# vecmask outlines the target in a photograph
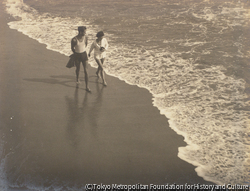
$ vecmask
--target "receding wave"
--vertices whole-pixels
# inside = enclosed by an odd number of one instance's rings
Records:
[[[110,75],[115,76],[129,84],[137,85],[137,86],[148,89],[153,95],[153,104],[159,109],[161,114],[165,115],[169,119],[170,125],[177,133],[183,136],[188,145],[180,148],[178,156],[182,159],[196,166],[196,172],[205,179],[219,184],[232,183],[240,184],[249,183],[250,162],[249,157],[250,150],[249,109],[249,101],[246,102],[247,95],[244,93],[245,87],[245,80],[231,76],[226,76],[224,73],[225,67],[221,65],[206,65],[199,63],[199,58],[184,58],[181,56],[184,51],[170,52],[168,48],[154,48],[154,46],[145,48],[141,46],[136,47],[128,44],[122,44],[110,34],[106,34],[111,44],[107,61],[105,67],[105,71]],[[71,54],[70,46],[69,46],[71,38],[75,35],[77,26],[86,24],[89,34],[94,34],[97,30],[98,26],[91,25],[88,21],[80,18],[67,18],[55,17],[49,13],[40,15],[36,10],[20,2],[11,1],[7,1],[6,5],[6,9],[8,13],[21,19],[9,23],[10,28],[15,29],[32,38],[37,40],[41,43],[46,44],[48,49],[59,52],[67,56]],[[223,15],[233,15],[240,20],[241,24],[246,24],[246,21],[241,17],[242,13],[247,14],[245,9],[227,8],[221,8],[219,14],[209,8],[204,8],[203,10],[190,13],[191,9],[182,14],[191,14],[196,18],[210,22],[218,21],[225,22],[221,17]],[[161,41],[167,45],[173,43],[181,47],[191,47],[190,51],[184,53],[196,54],[194,47],[203,47],[202,55],[211,55],[211,49],[207,48],[208,44],[212,44],[216,41],[204,41],[192,39],[174,39]],[[193,33],[197,32],[202,36],[207,36],[207,28],[201,24],[189,24],[187,20],[182,22],[178,19],[170,21],[168,25],[180,25],[187,24],[192,27],[191,32]],[[226,30],[232,30],[230,27],[238,24],[229,18],[224,26],[214,26],[217,31],[222,33]],[[230,57],[225,51],[222,55]],[[96,63],[91,63],[92,67],[96,67]],[[94,39],[94,35],[90,35],[90,39]],[[245,58],[250,56],[244,54]],[[181,16],[176,14],[176,18]]]

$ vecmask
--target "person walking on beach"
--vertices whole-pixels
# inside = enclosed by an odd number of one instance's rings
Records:
[[[86,90],[90,92],[90,88],[88,86],[88,71],[87,73],[88,56],[86,51],[87,43],[88,45],[88,40],[86,36],[86,27],[84,26],[79,26],[78,29],[78,35],[71,39],[71,49],[74,54],[76,62],[75,61],[76,69],[76,83],[79,84],[80,84],[79,76],[80,68],[81,61],[84,69],[85,77]]]
[[[96,36],[97,38],[92,44],[90,48],[88,56],[90,57],[92,51],[94,48],[94,56],[96,63],[97,61],[98,67],[96,74],[99,78],[99,72],[104,84],[102,85],[107,86],[106,79],[105,81],[105,76],[103,67],[106,55],[106,51],[108,48],[108,43],[106,39],[105,37],[104,39],[104,35],[103,31],[99,31]]]

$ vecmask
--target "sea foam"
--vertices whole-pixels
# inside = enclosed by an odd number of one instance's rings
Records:
[[[126,44],[120,44],[112,34],[105,34],[111,45],[105,67],[107,74],[114,76],[124,81],[129,84],[148,89],[153,95],[153,105],[159,109],[160,113],[166,116],[169,120],[170,127],[185,138],[187,146],[179,148],[178,156],[182,159],[196,166],[196,172],[205,179],[220,184],[231,183],[246,183],[249,179],[250,164],[249,157],[250,149],[249,110],[245,109],[249,107],[249,103],[244,101],[248,98],[244,91],[246,82],[242,79],[237,79],[232,76],[227,76],[222,72],[227,69],[221,65],[203,65],[199,62],[199,58],[195,59],[189,58],[185,59],[180,56],[184,53],[197,54],[197,47],[207,46],[214,43],[207,41],[201,41],[194,39],[184,39],[166,40],[162,41],[167,45],[175,42],[179,47],[189,47],[193,48],[189,52],[181,51],[171,52],[166,48],[152,48],[137,47]],[[34,9],[22,3],[13,0],[7,2],[6,7],[7,13],[19,19],[9,23],[10,28],[15,29],[32,38],[37,40],[41,43],[46,44],[48,49],[59,52],[64,55],[69,56],[71,52],[69,44],[71,39],[76,33],[77,26],[82,25],[87,26],[90,40],[94,39],[94,35],[99,27],[93,25],[87,20],[83,20],[80,18],[67,18],[55,17],[49,14],[40,14]],[[188,21],[178,21],[172,20],[169,25],[187,24],[192,27],[189,33],[197,33],[201,36],[207,36],[207,28],[202,22],[209,22],[214,25],[216,29],[222,33],[228,30],[232,30],[231,25],[237,25],[236,21],[231,18],[226,20],[222,15],[229,15],[236,14],[234,18],[239,19],[238,24],[242,25],[248,22],[243,17],[248,11],[241,8],[222,8],[217,12],[206,6],[203,10],[195,11],[190,9],[182,14],[190,14],[196,18],[201,20],[200,24],[189,24]],[[203,55],[210,55],[212,50],[208,48],[202,51]],[[225,22],[228,27],[217,25],[217,22]],[[91,62],[92,67],[97,67],[96,64]],[[146,21],[153,20],[150,16]],[[229,56],[225,52],[221,55]],[[176,14],[177,19],[181,14]]]

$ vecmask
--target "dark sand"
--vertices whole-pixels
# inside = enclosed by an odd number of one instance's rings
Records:
[[[211,184],[196,174],[194,166],[182,160],[177,157],[178,147],[186,145],[182,136],[177,135],[169,126],[167,118],[159,113],[158,109],[152,105],[152,96],[147,90],[132,86],[113,77],[105,76],[109,87],[104,87],[95,75],[95,70],[89,66],[90,86],[93,92],[88,94],[85,90],[83,69],[80,74],[82,84],[76,88],[74,69],[69,69],[65,67],[68,57],[46,49],[46,46],[8,27],[7,22],[14,19],[5,14],[1,4],[0,17],[0,51],[0,114],[1,134],[4,152],[1,157],[7,159],[4,166],[9,185],[17,182],[20,186],[23,182],[43,185],[46,179],[45,186],[51,185],[55,181],[67,181],[76,183],[133,184],[139,183],[144,184],[182,184],[189,183]],[[93,58],[89,58],[92,63]]]

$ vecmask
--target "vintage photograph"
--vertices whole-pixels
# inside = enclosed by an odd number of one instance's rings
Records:
[[[249,190],[250,182],[250,0],[0,0],[0,191],[72,191],[95,190],[156,190]]]

